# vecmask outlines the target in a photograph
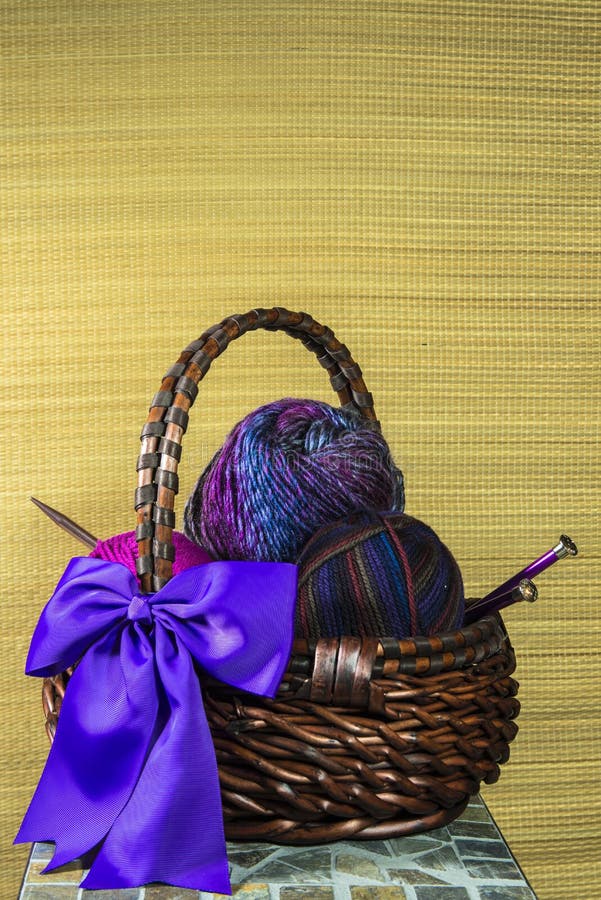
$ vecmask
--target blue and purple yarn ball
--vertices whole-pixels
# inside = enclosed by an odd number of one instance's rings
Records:
[[[365,510],[321,527],[306,544],[298,560],[299,582],[295,624],[295,636],[310,639],[348,635],[402,638],[419,635],[429,635],[462,627],[464,612],[464,598],[461,572],[452,554],[428,525],[402,513],[369,511]]]
[[[323,525],[362,508],[402,511],[404,505],[403,476],[391,458],[389,447],[380,431],[353,409],[337,408],[319,401],[288,398],[259,407],[237,424],[201,475],[184,509],[184,533],[217,559],[242,559],[266,561],[295,561],[307,540]]]

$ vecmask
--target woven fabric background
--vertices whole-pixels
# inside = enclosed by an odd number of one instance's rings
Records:
[[[362,366],[385,432],[406,475],[407,511],[432,525],[458,558],[470,596],[479,596],[554,544],[562,530],[575,539],[582,553],[539,578],[539,603],[504,616],[517,651],[523,708],[520,732],[500,781],[484,795],[542,900],[601,895],[601,819],[599,693],[599,272],[599,112],[601,9],[594,0],[333,0],[183,0],[103,2],[99,0],[0,1],[2,104],[2,287],[3,395],[1,510],[2,586],[0,648],[5,675],[0,814],[3,834],[0,895],[15,896],[27,851],[10,845],[47,753],[38,683],[22,675],[30,633],[67,560],[81,548],[42,517],[27,498],[37,495],[102,537],[132,527],[138,434],[161,376],[188,342],[225,315],[274,304],[305,310],[334,329]],[[184,447],[181,502],[231,425],[257,404],[286,395],[331,398],[321,370],[300,346],[281,335],[253,334],[231,348],[203,382]]]

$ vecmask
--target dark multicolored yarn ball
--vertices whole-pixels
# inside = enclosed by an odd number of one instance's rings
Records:
[[[402,510],[404,505],[402,474],[392,461],[388,445],[380,431],[355,411],[312,400],[286,398],[260,407],[252,412],[236,425],[200,477],[184,509],[184,533],[218,559],[250,559],[265,561],[295,561],[307,540],[321,526],[356,510],[367,507]]]
[[[452,554],[428,525],[403,513],[363,511],[324,526],[308,541],[299,558],[299,589],[295,627],[296,636],[314,639],[347,635],[403,638],[418,635],[429,635],[461,627],[464,613],[464,599],[461,572]]]

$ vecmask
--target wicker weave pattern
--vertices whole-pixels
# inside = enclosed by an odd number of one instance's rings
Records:
[[[516,661],[499,616],[492,616],[457,632],[411,641],[345,638],[320,640],[314,646],[298,640],[275,702],[236,694],[213,681],[204,684],[205,706],[217,753],[227,837],[238,840],[261,838],[279,843],[312,844],[346,838],[369,839],[400,836],[439,827],[458,816],[482,782],[495,783],[509,754],[509,744],[517,734],[517,682],[511,677]],[[49,737],[53,737],[69,673],[44,682],[44,699]]]
[[[232,689],[211,680],[203,681],[203,693],[218,760],[226,834],[231,839],[263,839],[283,843],[312,844],[350,837],[368,839],[399,836],[441,826],[459,815],[482,782],[495,783],[517,732],[517,682],[510,677],[516,667],[514,654],[500,617],[494,614],[458,631],[407,639],[347,637],[295,642],[289,665],[274,701],[232,693]],[[187,348],[166,375],[152,403],[142,435],[136,495],[139,576],[144,591],[157,590],[170,579],[173,557],[174,498],[177,492],[177,469],[189,411],[212,360],[226,349],[230,341],[251,329],[285,330],[317,355],[342,403],[352,405],[377,426],[372,400],[355,361],[329,330],[307,315],[276,308],[232,316],[209,330]],[[52,740],[69,674],[45,680],[43,697],[49,735]]]
[[[499,619],[491,618],[470,634],[446,635],[447,646],[472,641],[471,651],[483,661],[466,669],[454,668],[463,654],[447,650],[444,656],[404,655],[399,644],[385,648],[375,639],[320,640],[312,653],[294,655],[277,699],[257,706],[255,699],[232,699],[207,690],[207,710],[217,749],[227,834],[231,839],[251,839],[253,835],[281,843],[311,844],[345,838],[366,839],[400,836],[440,826],[458,816],[482,781],[495,783],[518,728],[513,719],[518,713],[517,684],[510,676],[516,664]],[[403,671],[427,666],[429,658],[439,673],[420,676]]]

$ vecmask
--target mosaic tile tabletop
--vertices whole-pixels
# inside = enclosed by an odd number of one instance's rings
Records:
[[[476,796],[461,817],[448,826],[422,835],[379,841],[349,841],[309,847],[284,847],[261,843],[227,843],[233,896],[242,900],[427,900],[537,900],[482,800]],[[52,855],[52,844],[33,844],[19,900],[216,900],[224,895],[159,885],[109,891],[86,891],[79,887],[84,873],[72,865],[44,876],[40,874]]]

